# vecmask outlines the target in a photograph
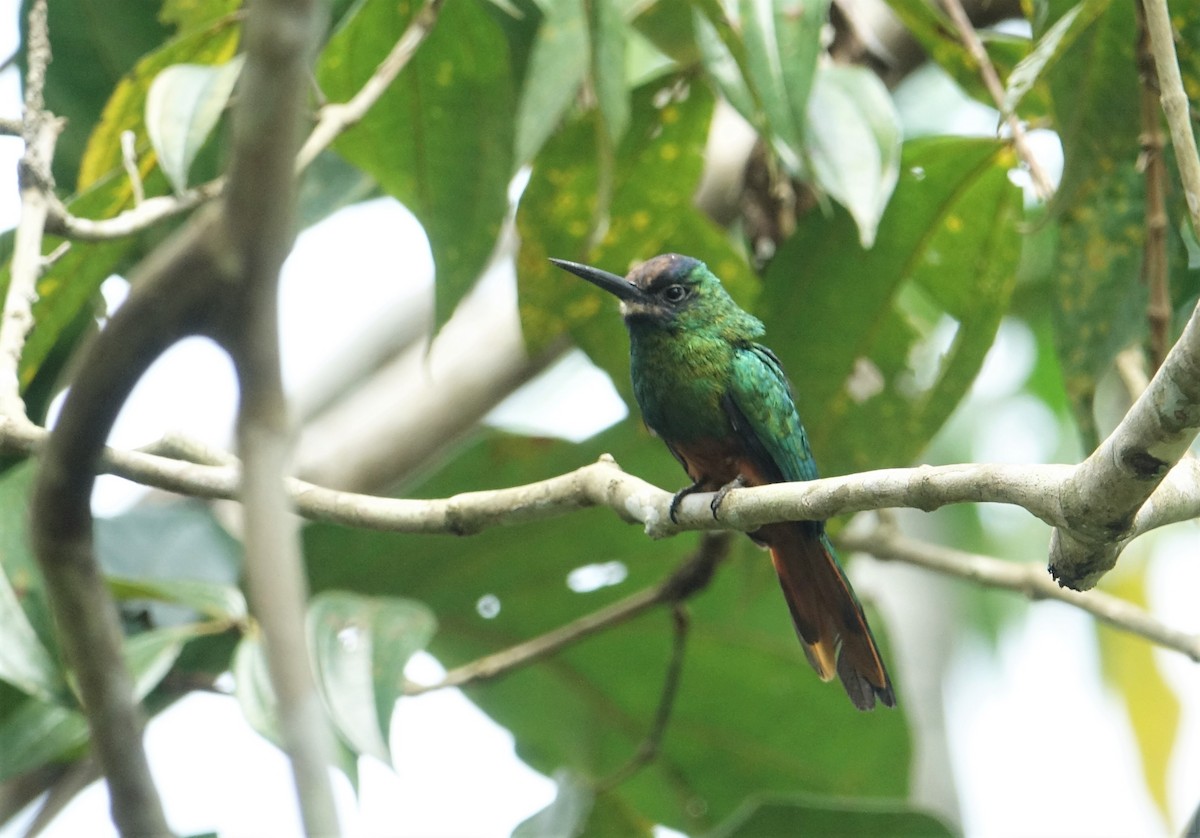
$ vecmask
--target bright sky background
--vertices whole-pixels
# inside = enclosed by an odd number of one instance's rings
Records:
[[[958,644],[945,690],[952,758],[968,836],[1153,836],[1167,833],[1143,789],[1139,760],[1119,701],[1101,681],[1090,617],[1064,605],[1040,604],[1003,631],[996,654],[968,636]],[[493,724],[455,690],[401,701],[393,731],[396,772],[368,758],[361,762],[361,805],[355,808],[348,783],[338,784],[350,835],[500,836],[553,798],[553,784],[515,759],[509,734]],[[184,834],[212,830],[231,836],[299,834],[289,774],[281,754],[250,730],[232,698],[197,694],[157,717],[148,727],[147,746],[172,827]],[[424,250],[411,216],[389,200],[341,213],[299,240],[304,256],[288,263],[283,292],[285,359],[290,384],[296,385],[363,327],[361,316],[404,300],[404,277],[428,272],[399,270],[399,254]],[[112,437],[115,444],[137,446],[176,428],[217,443],[227,442],[234,406],[230,365],[213,345],[190,340],[164,358],[141,384]],[[1007,324],[968,407],[959,412],[976,422],[976,459],[1036,462],[1052,457],[1057,429],[1040,404],[1015,398],[1032,362],[1031,341],[1023,325]],[[1156,611],[1173,626],[1200,633],[1195,593],[1200,587],[1197,529],[1184,525],[1155,537],[1150,596]],[[84,792],[46,834],[50,836],[112,835],[105,792],[98,783]],[[1160,651],[1156,657],[1186,702],[1180,742],[1200,742],[1200,671],[1180,656]],[[1195,806],[1200,780],[1200,751],[1179,747],[1174,757],[1171,776],[1173,822],[1177,827]],[[544,408],[557,397],[564,429],[579,432],[579,396],[562,394],[563,382],[591,374],[578,359],[557,370],[554,387],[534,382],[525,397]],[[15,178],[16,141],[0,137],[0,229],[14,225],[18,212]],[[119,510],[133,497],[121,481],[105,478],[96,497],[98,512]],[[0,0],[0,54],[7,55],[15,43],[15,0]],[[0,76],[0,115],[19,114],[15,71]],[[885,577],[863,561],[854,574],[872,595],[886,600]],[[996,508],[985,515],[985,526],[1007,533],[1024,514]],[[985,110],[956,117],[974,131],[989,132],[996,122]],[[412,678],[434,678],[439,664],[424,655],[413,663]],[[499,276],[486,292],[511,301],[511,277]],[[328,294],[329,260],[337,253],[338,294]],[[504,407],[505,422],[520,423],[523,408],[518,402]],[[607,400],[608,421],[618,420],[624,408]],[[120,281],[106,288],[114,301],[122,297]],[[356,267],[344,264],[348,255],[362,260]],[[322,333],[320,345],[304,336]],[[0,838],[20,833],[2,829]]]

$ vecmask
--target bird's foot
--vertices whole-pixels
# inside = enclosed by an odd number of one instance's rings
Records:
[[[678,523],[677,518],[677,514],[681,503],[684,498],[689,495],[702,490],[703,486],[699,481],[691,485],[680,490],[674,494],[669,509],[669,517],[672,523]]]
[[[746,481],[742,475],[738,475],[735,479],[722,486],[716,493],[710,504],[710,507],[714,521],[718,516],[719,509],[730,491],[746,487]]]

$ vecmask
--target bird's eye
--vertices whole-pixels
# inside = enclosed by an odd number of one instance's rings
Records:
[[[663,289],[662,295],[664,299],[670,303],[678,303],[684,300],[688,295],[688,290],[685,286],[678,284],[672,284]]]

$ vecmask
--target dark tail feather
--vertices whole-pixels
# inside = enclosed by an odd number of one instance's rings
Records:
[[[878,700],[888,707],[896,705],[892,686],[861,607],[837,561],[835,552],[824,533],[804,524],[782,524],[766,527],[755,535],[768,544],[774,565],[797,632],[809,661],[823,680],[831,680],[836,672],[853,703],[860,710],[871,710]]]

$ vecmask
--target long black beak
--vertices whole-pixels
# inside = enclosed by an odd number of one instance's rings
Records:
[[[619,276],[594,267],[561,259],[552,258],[549,260],[557,266],[582,278],[624,301],[645,300],[646,296],[644,292],[634,284]]]

